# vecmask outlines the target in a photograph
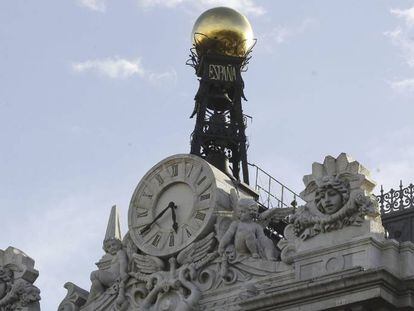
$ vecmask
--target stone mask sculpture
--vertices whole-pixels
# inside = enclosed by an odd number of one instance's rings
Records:
[[[349,183],[346,179],[342,179],[337,176],[326,176],[320,180],[318,188],[315,194],[315,203],[319,211],[324,214],[328,215],[332,215],[339,211],[349,200]]]
[[[326,156],[323,164],[319,163],[314,163],[312,167],[312,174],[304,176],[303,180],[306,188],[300,195],[306,202],[305,206],[300,206],[289,218],[290,225],[285,228],[285,240],[281,240],[278,245],[282,250],[282,259],[287,257],[287,253],[293,250],[294,239],[306,240],[322,233],[334,231],[341,229],[348,226],[361,226],[368,217],[374,219],[379,216],[379,210],[377,200],[371,193],[376,184],[371,180],[369,171],[344,153],[335,158],[331,156]]]

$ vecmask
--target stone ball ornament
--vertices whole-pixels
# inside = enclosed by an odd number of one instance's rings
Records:
[[[206,11],[199,16],[195,23],[191,34],[192,42],[199,56],[208,53],[212,53],[238,57],[245,57],[253,46],[255,41],[251,24],[245,16],[233,9],[226,7],[217,7]]]

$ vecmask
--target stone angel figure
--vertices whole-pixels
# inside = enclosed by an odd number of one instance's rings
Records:
[[[80,310],[87,311],[105,310],[112,305],[116,305],[118,309],[122,309],[122,305],[126,304],[125,291],[125,286],[128,279],[128,259],[127,254],[122,245],[119,221],[119,216],[115,205],[112,208],[105,237],[103,244],[103,248],[106,254],[102,258],[97,264],[98,270],[91,272],[91,279],[92,285],[86,303]]]
[[[272,213],[277,214],[272,210],[267,211],[263,216],[258,213],[258,203],[252,198],[239,198],[236,191],[232,189],[231,194],[231,202],[235,217],[221,238],[219,244],[218,251],[220,255],[225,255],[229,256],[229,252],[234,251],[235,258],[251,257],[257,259],[271,260],[275,261],[277,258],[277,250],[273,242],[263,233],[264,226],[257,221],[258,220],[264,222],[269,221],[272,217],[276,217]]]

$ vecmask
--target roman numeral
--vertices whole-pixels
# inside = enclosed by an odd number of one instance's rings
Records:
[[[203,176],[197,183],[198,187],[199,186],[205,181],[207,177],[205,176]]]
[[[205,194],[200,196],[200,201],[201,201],[205,200],[210,199],[210,193]]]
[[[161,186],[164,182],[164,179],[160,176],[162,175],[157,174],[155,177],[155,179],[159,182],[157,183]]]
[[[204,221],[204,220],[206,216],[206,214],[201,212],[197,211],[194,217],[197,219],[202,220],[200,221]]]
[[[172,165],[171,168],[171,177],[175,177],[178,176],[178,164],[174,164],[176,165]]]
[[[200,177],[203,171],[203,168],[199,166],[198,167],[194,167],[191,171],[192,172],[188,175],[188,181],[193,184],[196,184]]]
[[[188,176],[186,177],[190,177],[190,175],[191,175],[194,168],[194,167],[192,164],[188,171],[186,175]]]
[[[195,229],[187,225],[185,225],[181,228],[183,228],[183,234],[185,234],[186,238],[188,238],[192,237],[193,233],[194,233]]]
[[[174,235],[172,232],[169,236],[169,245],[170,247],[174,246]]]
[[[152,199],[153,195],[148,193],[144,191],[142,194],[142,197],[146,197],[147,198]]]
[[[146,224],[139,224],[133,228],[137,228],[138,232],[142,237],[146,237],[146,235],[151,231],[149,230],[143,231],[143,229],[148,225]]]
[[[160,233],[159,235],[158,233],[153,240],[151,244],[156,247],[157,247],[160,241],[161,237]]]
[[[152,180],[150,182],[149,180],[145,180],[144,183],[144,187],[142,191],[141,197],[148,198],[146,199],[151,199],[155,196],[152,195],[158,190],[157,187]]]
[[[192,234],[187,227],[186,229],[185,227],[185,231],[188,238],[192,236]]]
[[[137,217],[144,217],[148,216],[148,210],[139,210],[138,208],[137,213]]]

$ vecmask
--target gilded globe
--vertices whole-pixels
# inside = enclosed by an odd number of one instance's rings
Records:
[[[199,16],[194,25],[192,32],[192,42],[196,49],[198,55],[200,56],[206,53],[213,53],[239,57],[244,57],[254,43],[252,28],[247,18],[235,10],[227,7],[218,7],[206,11]]]

